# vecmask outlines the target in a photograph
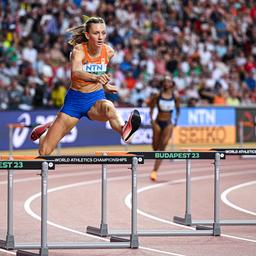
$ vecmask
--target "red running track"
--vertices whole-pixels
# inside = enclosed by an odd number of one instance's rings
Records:
[[[98,227],[100,223],[101,167],[89,165],[64,165],[56,167],[56,171],[51,171],[49,175],[49,211],[48,218],[51,223],[48,226],[48,243],[59,242],[99,242],[101,238],[89,236],[85,231],[88,225]],[[220,237],[206,236],[162,237],[139,237],[140,249],[49,250],[49,255],[64,256],[84,255],[88,256],[119,255],[138,255],[153,256],[158,255],[203,256],[224,256],[228,255],[237,256],[256,256],[256,225],[252,226],[222,226],[222,233]],[[189,230],[189,227],[180,227],[172,222],[173,216],[184,217],[185,205],[185,161],[173,161],[165,160],[162,165],[159,174],[159,179],[158,183],[152,183],[148,177],[153,165],[153,161],[148,161],[138,167],[138,207],[139,211],[138,218],[138,228],[144,230],[148,229],[165,230]],[[237,157],[228,157],[221,162],[221,192],[227,191],[226,202],[221,202],[221,219],[227,219],[256,220],[256,159],[241,159]],[[15,243],[40,243],[40,221],[33,217],[40,215],[40,198],[38,194],[40,190],[40,178],[35,171],[15,172],[14,217],[14,227]],[[108,221],[109,229],[130,229],[130,210],[124,202],[130,192],[130,170],[127,166],[108,166]],[[213,219],[213,166],[209,160],[192,160],[192,216],[194,220],[203,219]],[[6,172],[1,172],[0,177],[0,239],[6,238]],[[13,255],[13,251],[6,253],[1,250],[0,255]],[[227,205],[230,201],[234,205]]]

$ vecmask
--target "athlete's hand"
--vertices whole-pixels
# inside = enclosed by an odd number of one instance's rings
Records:
[[[117,87],[113,85],[106,83],[108,84],[106,84],[103,86],[106,93],[117,93],[118,91]]]
[[[103,86],[109,82],[111,78],[109,74],[103,74],[97,77],[97,82],[99,82],[102,86],[103,84]]]

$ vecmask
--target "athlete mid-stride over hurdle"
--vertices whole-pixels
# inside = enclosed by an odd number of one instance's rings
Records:
[[[40,125],[34,128],[31,133],[31,138],[33,141],[40,138],[39,147],[39,155],[50,155],[56,147],[58,143],[78,122],[81,117],[85,116],[91,120],[103,121],[104,122],[109,121],[113,130],[117,131],[125,142],[128,142],[133,134],[139,129],[141,123],[141,119],[139,111],[135,109],[131,114],[127,122],[123,122],[113,103],[105,98],[105,92],[117,92],[116,86],[109,84],[110,76],[106,73],[107,69],[107,65],[114,54],[114,50],[105,43],[106,35],[106,28],[105,21],[99,17],[91,17],[83,16],[85,24],[68,30],[72,33],[72,38],[70,42],[74,47],[71,54],[71,85],[65,97],[64,104],[54,121],[46,124]]]

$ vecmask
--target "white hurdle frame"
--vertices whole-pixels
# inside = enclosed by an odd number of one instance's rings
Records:
[[[173,231],[165,230],[138,230],[138,236],[210,236],[208,235],[218,236],[221,234],[219,214],[220,208],[220,162],[221,158],[225,158],[225,155],[223,153],[213,152],[195,152],[193,153],[206,154],[212,154],[214,157],[207,159],[214,159],[214,220],[212,224],[212,228],[205,226],[197,226],[195,230],[171,230]],[[116,230],[108,231],[108,228],[106,216],[107,208],[106,210],[107,200],[106,195],[103,195],[101,205],[102,216],[104,216],[104,220],[101,216],[101,224],[99,228],[90,226],[87,227],[86,232],[90,234],[102,237],[113,236],[128,236],[130,231],[120,230]],[[130,154],[137,154],[144,155],[144,159],[155,159],[152,154],[159,153],[165,153],[170,154],[183,153],[185,152],[127,152]],[[105,189],[107,185],[107,169],[103,167],[102,172],[102,192],[104,193]],[[191,179],[190,174],[187,172],[191,173],[191,159],[186,159],[187,179]],[[191,191],[191,182],[187,182],[187,193]],[[187,208],[187,215],[191,214],[190,203],[188,203]]]
[[[14,242],[13,225],[13,196],[13,186],[9,187],[12,183],[8,183],[8,190],[12,190],[10,194],[8,192],[8,203],[7,210],[8,208],[7,240],[0,240],[0,248],[8,250],[18,250],[16,255],[21,256],[35,255],[48,256],[48,249],[104,249],[131,248],[135,249],[139,247],[139,244],[137,232],[137,168],[138,164],[144,163],[142,156],[116,156],[112,157],[104,156],[65,156],[61,157],[45,156],[40,156],[40,159],[45,159],[40,167],[41,171],[41,244],[27,244],[23,243],[17,244]],[[117,164],[117,161],[120,161],[119,164],[130,164],[132,172],[131,179],[132,206],[131,211],[131,226],[130,239],[125,239],[117,237],[111,237],[109,242],[99,242],[91,243],[93,242],[75,243],[48,243],[47,221],[48,211],[48,167],[51,166],[45,161],[50,159],[51,165],[58,164],[102,164],[103,161],[107,164]],[[36,169],[39,169],[38,166],[39,161],[24,161],[14,160],[12,161],[8,160],[7,162],[23,162],[32,165],[37,162]],[[23,250],[35,250],[39,248],[39,254],[29,252]]]
[[[180,217],[174,216],[173,221],[178,224],[189,226],[198,225],[211,225],[215,222],[212,220],[192,220],[191,205],[191,190],[187,188],[186,193],[186,208],[184,218]],[[226,156],[229,155],[250,156],[256,156],[256,148],[245,148],[243,149],[239,148],[221,149],[215,148],[216,151],[224,153]],[[231,225],[229,226],[238,225],[256,225],[256,220],[241,220],[233,219],[221,220],[220,218],[219,225]],[[191,166],[190,168],[186,170],[187,179],[186,180],[186,187],[191,187]],[[219,197],[221,196],[221,192],[218,188]]]

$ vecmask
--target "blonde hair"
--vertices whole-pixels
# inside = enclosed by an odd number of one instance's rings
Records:
[[[105,24],[105,20],[100,17],[89,17],[83,14],[82,19],[84,23],[82,25],[68,29],[67,32],[68,32],[72,33],[72,37],[70,41],[68,43],[74,46],[77,44],[84,43],[82,42],[87,42],[88,40],[86,37],[84,32],[89,32],[89,30],[92,24],[98,24],[100,23]]]

